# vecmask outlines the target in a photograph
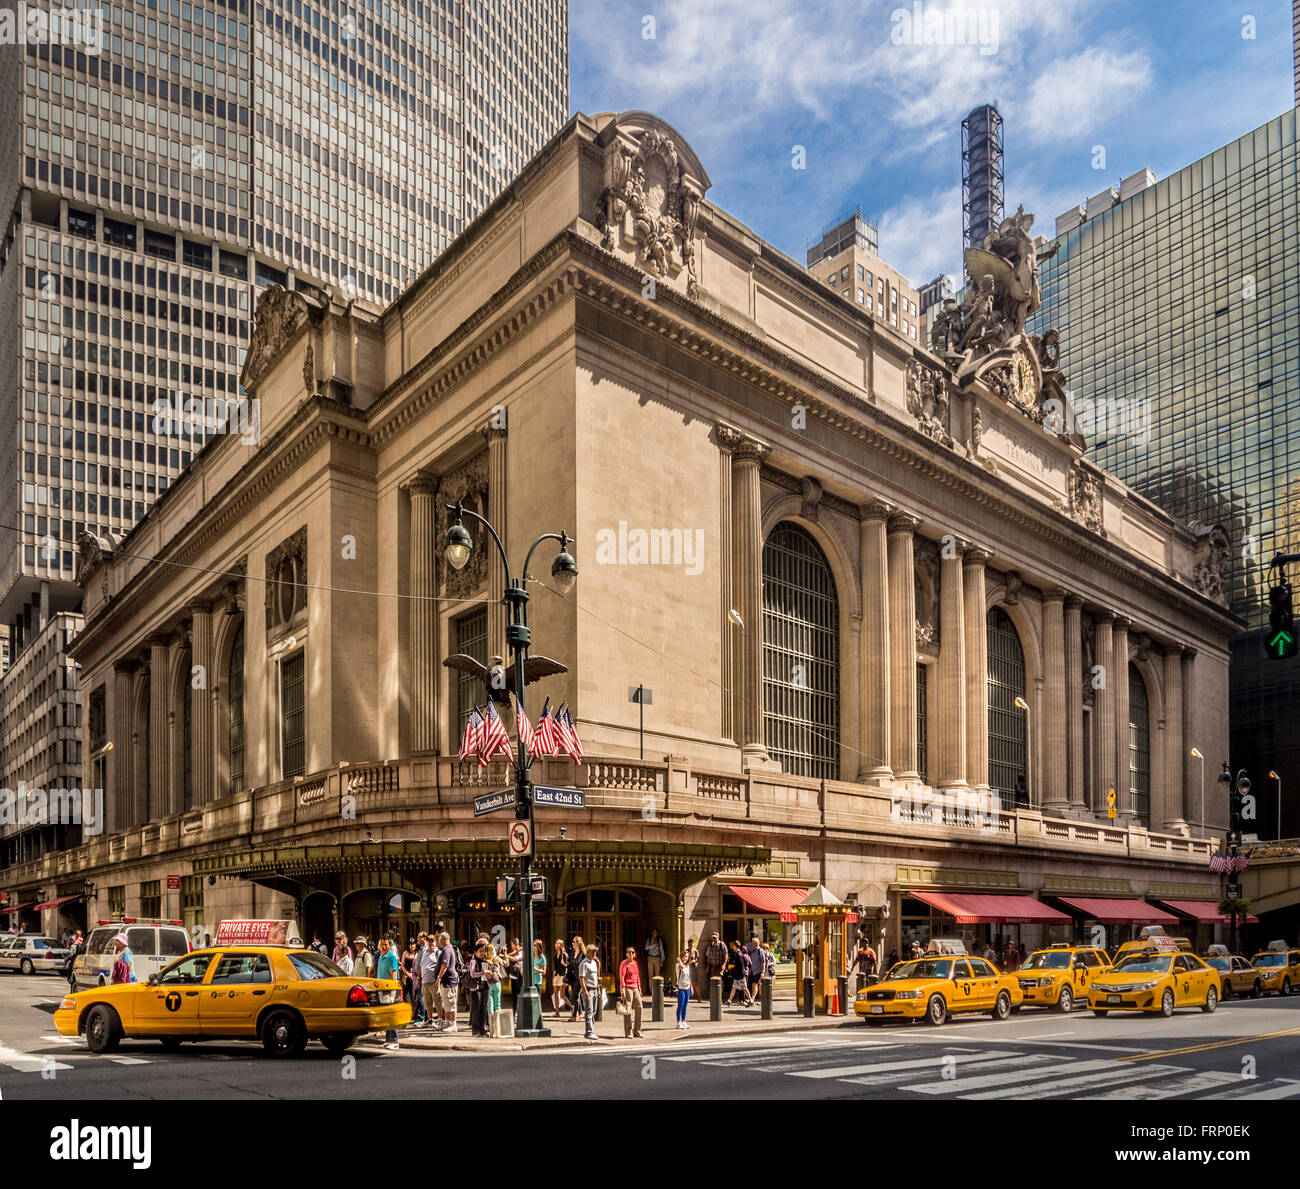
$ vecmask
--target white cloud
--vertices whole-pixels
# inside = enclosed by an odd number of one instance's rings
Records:
[[[879,221],[880,258],[904,275],[916,287],[942,273],[947,273],[960,283],[963,276],[961,255],[962,229],[961,186],[957,185],[908,200],[905,204],[888,209]]]
[[[1063,133],[1084,134],[1096,129],[1134,105],[1136,101],[1153,83],[1152,60],[1142,52],[1117,53],[1106,48],[1092,47],[1076,55],[1055,60],[1037,77],[1023,102],[1016,102],[1006,117],[1013,116],[1034,141],[1058,140]]]

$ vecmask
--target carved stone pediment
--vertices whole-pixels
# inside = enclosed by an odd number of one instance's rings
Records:
[[[914,358],[909,363],[906,374],[906,397],[908,410],[917,420],[918,429],[928,437],[951,449],[953,443],[949,429],[949,400],[947,382],[942,373],[935,369],[927,367],[918,359]]]
[[[1197,560],[1193,566],[1192,583],[1199,594],[1223,606],[1227,606],[1227,586],[1231,564],[1231,546],[1227,531],[1223,525],[1207,526],[1197,522],[1190,526],[1200,539],[1198,549]]]
[[[464,507],[490,519],[488,503],[489,463],[487,450],[482,452],[440,477],[436,498],[437,516],[437,541],[442,541],[451,522],[451,515],[446,506],[459,501]],[[445,585],[445,593],[451,597],[468,597],[478,593],[486,583],[491,542],[486,539],[486,529],[471,517],[464,523],[476,544],[465,567],[459,571],[448,564],[441,549],[437,551],[440,578]]]
[[[1104,536],[1103,517],[1103,488],[1101,475],[1076,462],[1068,477],[1068,497],[1066,508],[1069,516],[1088,530]]]
[[[246,391],[253,392],[258,383],[269,371],[285,347],[306,325],[309,315],[309,305],[302,295],[274,284],[263,293],[257,303],[253,328],[246,359],[241,376],[241,383]]]

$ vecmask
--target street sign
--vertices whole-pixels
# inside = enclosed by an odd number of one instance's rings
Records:
[[[521,820],[517,820],[511,823],[508,832],[508,843],[510,855],[514,858],[521,858],[533,855],[533,828],[531,822]]]
[[[629,702],[642,705],[653,705],[653,690],[642,685],[637,686],[629,686],[628,697]]]
[[[543,786],[533,786],[533,801],[535,805],[543,805],[568,808],[585,808],[585,794],[584,790],[574,788]]]
[[[1107,796],[1107,817],[1112,820],[1117,817],[1116,800],[1116,793],[1112,786],[1108,791]]]
[[[1225,887],[1226,899],[1242,899],[1242,888],[1240,884],[1230,884]]]
[[[545,899],[547,892],[547,886],[545,877],[538,875],[531,875],[529,879],[529,893],[535,899]]]
[[[168,891],[179,891],[181,886],[181,876],[169,874],[167,877],[166,887]]]
[[[474,816],[481,816],[505,808],[515,806],[515,791],[512,787],[478,796],[474,800]]]

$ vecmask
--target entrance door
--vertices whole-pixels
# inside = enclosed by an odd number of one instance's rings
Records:
[[[222,955],[200,998],[200,1024],[205,1035],[236,1036],[253,1034],[256,1015],[269,999],[272,982],[269,960],[265,954],[236,952]]]
[[[154,1036],[182,1034],[197,1036],[200,1032],[200,1007],[201,985],[213,957],[212,953],[200,953],[179,961],[161,973],[157,986],[137,991],[134,998],[135,1032],[143,1035]]]

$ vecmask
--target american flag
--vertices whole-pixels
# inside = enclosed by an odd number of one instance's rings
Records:
[[[574,756],[574,750],[571,738],[569,734],[566,719],[566,704],[562,703],[553,716],[553,729],[556,745],[556,754]]]
[[[554,723],[551,714],[548,696],[534,732],[534,740],[532,748],[533,754],[537,756],[549,756],[557,754],[557,742]]]
[[[535,754],[534,745],[536,733],[520,703],[516,695],[514,701],[516,719],[517,737],[522,747],[530,754]]]
[[[1250,863],[1250,855],[1239,855],[1234,859],[1229,861],[1233,871],[1238,872],[1244,872],[1248,867]]]
[[[480,766],[486,766],[498,752],[504,751],[509,759],[513,762],[513,754],[504,725],[496,709],[495,704],[489,701],[486,722],[481,730],[478,752]]]
[[[1232,865],[1227,857],[1216,851],[1211,857],[1209,863],[1210,870],[1217,873],[1227,873],[1232,869]]]
[[[564,719],[567,733],[573,749],[571,753],[576,763],[581,765],[584,750],[571,712],[566,709],[564,713]]]
[[[480,736],[484,721],[480,712],[476,706],[467,720],[462,738],[459,755],[459,760],[464,760],[475,754],[478,749]]]

